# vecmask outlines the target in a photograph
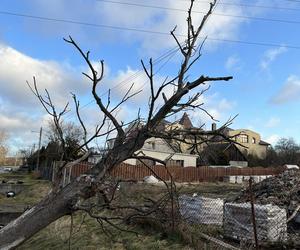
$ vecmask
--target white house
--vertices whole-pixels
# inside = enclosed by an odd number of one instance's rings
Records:
[[[165,160],[170,158],[167,163],[167,166],[171,166],[192,167],[196,167],[196,161],[198,156],[184,153],[181,153],[177,146],[171,143],[164,139],[158,138],[153,138],[146,139],[144,146],[140,150],[135,153],[138,155],[142,155],[146,156],[160,160]],[[129,159],[124,162],[133,165],[140,164],[140,161],[136,159]],[[159,163],[151,160],[147,160],[147,165],[159,165]]]

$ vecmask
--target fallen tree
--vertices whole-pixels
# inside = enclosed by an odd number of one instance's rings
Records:
[[[119,103],[113,107],[110,107],[110,91],[106,103],[97,93],[97,87],[103,79],[104,73],[104,64],[101,60],[101,67],[98,73],[89,58],[89,52],[85,53],[75,41],[70,37],[64,41],[75,47],[90,69],[90,74],[83,73],[92,84],[92,94],[100,111],[104,117],[101,124],[95,128],[95,133],[89,136],[83,120],[80,115],[80,105],[75,95],[74,100],[77,116],[84,135],[83,142],[76,150],[82,153],[79,159],[72,159],[58,169],[52,190],[42,201],[25,212],[18,218],[3,228],[0,232],[0,243],[1,249],[11,249],[17,247],[36,233],[54,221],[65,215],[70,215],[76,211],[85,209],[82,205],[84,201],[98,194],[102,194],[104,202],[103,209],[108,208],[113,196],[109,197],[107,193],[107,176],[112,169],[126,159],[135,158],[142,162],[150,158],[136,153],[143,145],[148,138],[155,137],[175,140],[197,148],[198,138],[202,138],[202,143],[208,141],[208,137],[212,139],[217,136],[224,136],[222,132],[224,128],[230,124],[231,120],[215,131],[206,132],[202,130],[193,131],[184,129],[172,129],[165,131],[158,131],[157,128],[164,119],[184,110],[195,109],[208,113],[203,107],[203,103],[199,103],[199,98],[208,88],[188,96],[192,91],[205,84],[216,81],[229,81],[232,76],[220,77],[211,77],[202,75],[191,81],[187,81],[187,74],[192,66],[201,57],[201,49],[204,42],[198,43],[200,34],[208,18],[215,7],[216,1],[211,3],[208,11],[198,26],[194,26],[192,19],[192,12],[194,0],[192,0],[188,10],[187,27],[187,36],[184,43],[180,43],[175,33],[175,28],[171,33],[183,58],[178,73],[171,79],[167,79],[157,88],[154,82],[153,63],[151,58],[147,67],[142,60],[143,69],[149,80],[150,88],[149,110],[146,119],[139,116],[129,124],[138,124],[133,130],[125,131],[126,124],[119,122],[115,115],[115,111],[125,102],[137,94],[137,92],[132,92],[132,84]],[[82,175],[66,186],[62,187],[62,174],[64,169],[86,159],[90,153],[89,145],[97,138],[109,136],[112,132],[116,133],[114,144],[106,153],[102,159],[91,170],[87,175]],[[66,145],[61,125],[62,119],[68,108],[68,104],[58,113],[47,90],[45,96],[40,94],[35,77],[31,86],[31,89],[49,115],[51,116],[56,127],[63,158]],[[171,97],[167,98],[164,92],[169,86],[173,86],[175,89]],[[158,105],[158,101],[162,96],[164,103]],[[108,220],[108,218],[100,217],[99,220]],[[105,124],[109,123],[108,130]],[[136,207],[131,209],[138,210]],[[142,213],[144,211],[136,211]]]

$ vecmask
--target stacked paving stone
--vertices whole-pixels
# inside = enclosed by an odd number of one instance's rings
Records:
[[[255,209],[256,227],[258,239],[261,242],[269,242],[286,241],[287,237],[287,232],[286,213],[285,209],[282,209],[277,206],[269,205],[255,205]],[[253,225],[251,207],[251,203],[225,203],[224,208],[224,233],[226,237],[232,238],[240,241],[241,240],[254,241]]]
[[[179,204],[180,212],[183,218],[188,222],[192,224],[208,224],[223,225],[223,209],[224,201],[221,199],[215,199],[202,197],[200,196],[192,197],[185,195],[181,195],[178,200],[179,200]]]

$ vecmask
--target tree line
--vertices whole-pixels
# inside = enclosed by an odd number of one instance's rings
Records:
[[[276,167],[277,166],[281,166],[285,164],[291,164],[300,165],[300,144],[297,143],[294,138],[290,137],[291,138],[287,138],[281,137],[277,142],[274,147],[272,146],[267,149],[266,159],[260,159],[254,156],[249,155],[248,158],[248,162],[249,166],[261,166],[268,167],[272,166]]]

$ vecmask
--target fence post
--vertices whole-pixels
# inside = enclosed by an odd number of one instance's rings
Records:
[[[254,199],[252,187],[252,181],[253,183],[252,175],[249,180],[249,187],[250,197],[251,209],[251,213],[253,228],[255,244],[255,248],[258,250],[259,249],[257,233],[256,223],[255,210],[254,203]]]
[[[53,161],[52,164],[52,182],[54,182],[56,173],[56,161]]]
[[[64,168],[63,177],[63,181],[62,186],[65,187],[66,175],[66,168]]]
[[[71,183],[71,179],[72,171],[73,166],[72,165],[69,169],[68,183],[69,185]]]

